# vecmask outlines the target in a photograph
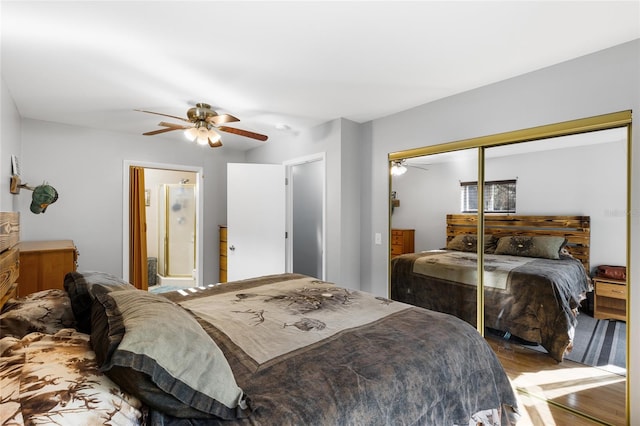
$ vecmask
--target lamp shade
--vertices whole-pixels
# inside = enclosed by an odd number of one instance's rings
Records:
[[[186,129],[184,132],[185,136],[191,141],[195,141],[198,135],[198,129],[195,127],[191,127],[193,128]]]
[[[221,140],[221,136],[219,133],[212,129],[209,129],[208,134],[208,139],[212,142],[210,143],[215,143]]]

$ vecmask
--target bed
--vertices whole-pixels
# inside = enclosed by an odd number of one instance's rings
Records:
[[[283,274],[160,294],[139,290],[114,275],[98,271],[75,271],[66,275],[63,290],[51,289],[8,300],[0,314],[0,423],[4,424],[221,425],[289,425],[312,424],[369,425],[405,424],[446,425],[509,425],[517,420],[517,402],[509,381],[494,353],[476,330],[460,319],[297,274]]]
[[[515,336],[530,344],[541,344],[555,360],[560,361],[571,348],[580,304],[592,288],[589,276],[589,216],[541,216],[485,215],[484,277],[485,293],[485,328],[506,337]],[[477,284],[477,215],[447,215],[447,245],[442,249],[406,254],[393,258],[391,264],[391,299],[454,315],[475,326],[476,322]]]

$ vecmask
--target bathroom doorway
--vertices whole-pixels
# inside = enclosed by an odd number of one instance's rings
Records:
[[[149,261],[149,286],[193,287],[196,283],[196,256],[197,230],[196,226],[197,198],[196,188],[197,176],[196,172],[156,169],[145,169],[147,232],[147,253]]]

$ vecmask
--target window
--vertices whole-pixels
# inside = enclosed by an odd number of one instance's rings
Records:
[[[500,181],[489,181],[485,182],[484,209],[486,213],[516,213],[516,180],[502,180]],[[461,192],[461,212],[466,213],[477,212],[478,198],[478,184],[476,180],[475,182],[460,182]]]

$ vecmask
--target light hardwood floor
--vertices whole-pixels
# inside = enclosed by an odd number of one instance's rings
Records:
[[[558,363],[546,354],[537,352],[515,343],[488,337],[487,340],[499,358],[512,383],[514,389],[523,391],[517,393],[524,413],[517,426],[564,425],[592,425],[596,424],[625,425],[625,400],[626,386],[624,377],[604,370],[569,361]],[[543,401],[544,397],[553,402],[601,420],[602,424]]]

